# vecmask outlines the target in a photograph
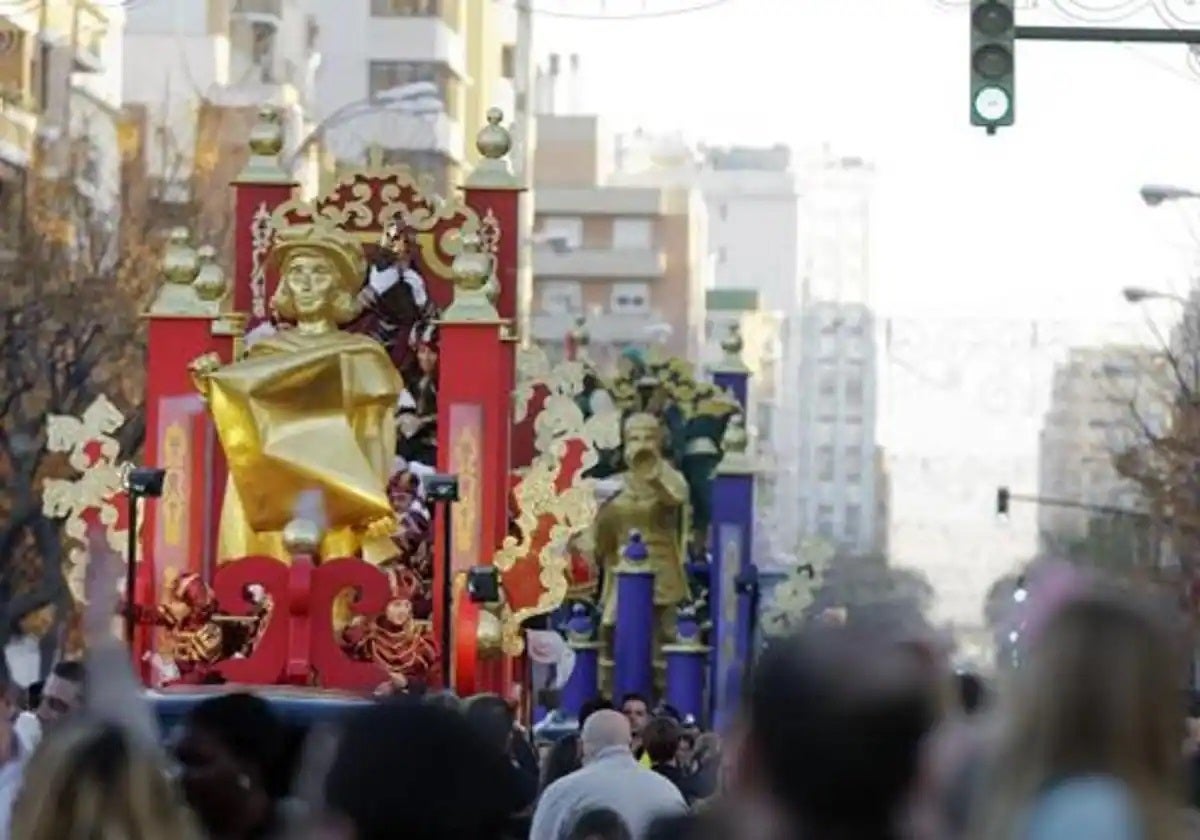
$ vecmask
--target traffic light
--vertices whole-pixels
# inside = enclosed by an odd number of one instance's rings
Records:
[[[1007,516],[1009,512],[1010,500],[1010,492],[1008,487],[1001,487],[997,489],[996,510],[997,516]]]
[[[971,125],[986,127],[991,134],[997,127],[1014,125],[1015,67],[1015,27],[1014,0],[971,0],[971,48],[970,65]]]

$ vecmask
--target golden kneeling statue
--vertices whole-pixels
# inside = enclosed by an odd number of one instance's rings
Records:
[[[594,554],[604,574],[602,631],[610,659],[613,626],[616,619],[616,571],[631,531],[636,530],[642,535],[648,554],[647,562],[654,573],[654,600],[657,632],[656,661],[662,645],[674,641],[676,607],[689,595],[683,556],[683,538],[689,494],[686,478],[662,455],[663,431],[657,418],[647,412],[628,416],[624,425],[624,458],[627,468],[623,473],[624,487],[599,510],[594,526],[595,541]]]
[[[259,554],[289,560],[281,532],[298,515],[297,502],[315,491],[321,496],[324,531],[319,552],[323,559],[354,555],[359,549],[367,561],[382,562],[396,554],[390,536],[396,523],[386,490],[395,454],[395,408],[403,383],[385,349],[370,337],[344,332],[338,328],[358,314],[357,294],[366,263],[358,243],[333,228],[313,227],[279,232],[271,256],[280,269],[280,282],[271,304],[280,319],[296,324],[252,343],[245,358],[223,367],[214,355],[199,357],[190,367],[198,389],[207,400],[227,459],[230,478],[220,520],[219,560]]]

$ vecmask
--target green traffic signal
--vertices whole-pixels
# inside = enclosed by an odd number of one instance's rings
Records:
[[[1015,27],[1014,0],[972,0],[971,12],[970,103],[972,125],[985,127],[992,131],[999,126],[1011,126],[1014,120],[1015,64]]]

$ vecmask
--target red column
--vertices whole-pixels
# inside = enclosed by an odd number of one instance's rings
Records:
[[[204,268],[204,284],[193,283],[200,268],[195,251],[188,245],[186,231],[175,232],[164,260],[164,283],[146,316],[148,323],[146,395],[146,433],[143,463],[166,470],[162,497],[145,503],[141,525],[134,599],[138,607],[153,608],[160,599],[160,587],[164,572],[203,572],[215,548],[214,536],[219,510],[214,483],[224,483],[223,474],[214,463],[213,432],[206,408],[193,387],[187,366],[197,357],[212,352],[224,359],[232,359],[234,338],[220,299],[225,290],[220,270],[211,263]],[[143,657],[155,648],[154,628],[143,626],[133,646],[146,678],[151,675]]]
[[[290,198],[298,183],[284,169],[279,161],[284,139],[278,112],[268,108],[260,111],[259,120],[252,132],[250,140],[251,156],[247,165],[232,185],[235,193],[235,214],[233,296],[233,310],[248,315],[248,328],[252,328],[268,318],[268,304],[277,280],[273,272],[268,272],[266,260],[273,236],[271,217],[276,209]]]
[[[484,158],[464,186],[465,199],[481,220],[480,236],[483,253],[490,255],[492,281],[497,287],[492,306],[472,290],[479,279],[469,260],[455,262],[455,303],[446,311],[440,332],[439,425],[439,470],[459,476],[460,496],[452,521],[451,573],[458,575],[475,565],[490,564],[508,531],[512,400],[515,372],[515,342],[511,331],[518,320],[518,273],[520,246],[520,196],[523,189],[515,180],[504,157],[512,145],[507,131],[500,126],[502,115],[494,108],[476,142]],[[502,663],[476,662],[474,667],[463,667],[463,655],[456,655],[455,688],[460,691],[491,691],[507,696],[511,682]],[[456,654],[474,647],[474,639],[455,639]],[[463,612],[463,632],[474,627],[469,606]],[[441,603],[435,609],[435,627],[441,628]],[[440,590],[442,572],[440,563],[436,581]]]

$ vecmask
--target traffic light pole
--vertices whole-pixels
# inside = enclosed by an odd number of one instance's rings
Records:
[[[1019,40],[1087,42],[1124,43],[1140,42],[1148,43],[1200,44],[1200,29],[1145,28],[1084,27],[1062,26],[1019,26],[1015,26],[1015,38]]]

